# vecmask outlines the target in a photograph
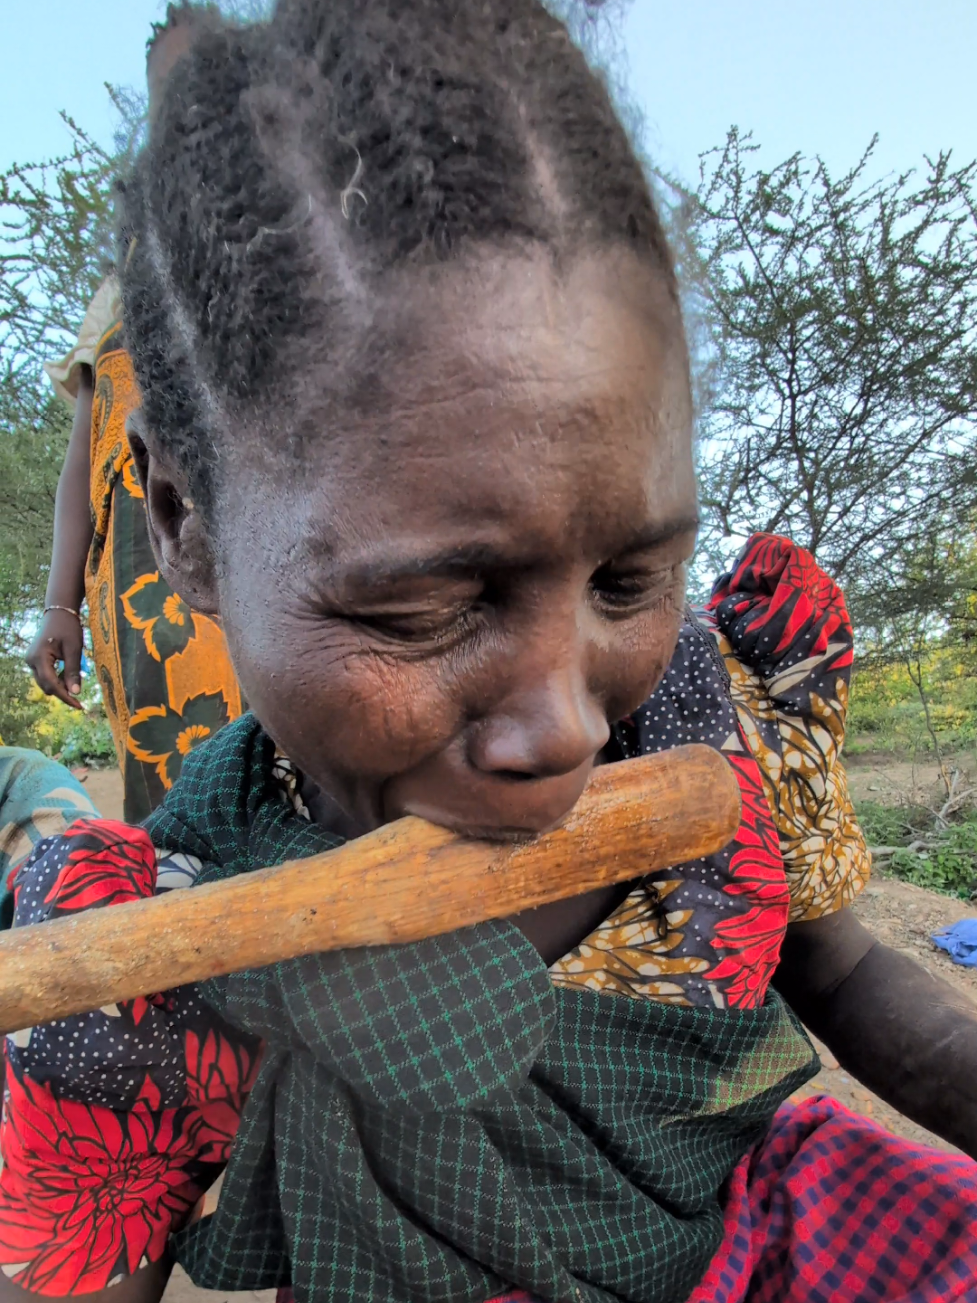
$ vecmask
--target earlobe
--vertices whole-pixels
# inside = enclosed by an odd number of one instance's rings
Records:
[[[128,415],[125,424],[126,435],[132,455],[137,478],[144,493],[146,489],[147,469],[149,456],[144,435],[144,420],[141,408],[137,408]]]
[[[128,419],[126,429],[137,477],[143,490],[150,543],[162,577],[194,610],[207,615],[219,615],[213,559],[209,536],[202,518],[189,493],[185,475],[167,457],[155,455],[151,434],[146,429],[141,411],[135,411]]]

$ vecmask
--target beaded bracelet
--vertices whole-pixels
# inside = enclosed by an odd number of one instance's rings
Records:
[[[72,615],[82,624],[82,618],[80,612],[68,606],[57,604],[51,604],[43,608],[42,616],[52,611],[63,611]]]

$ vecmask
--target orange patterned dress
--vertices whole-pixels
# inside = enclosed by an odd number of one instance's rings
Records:
[[[241,696],[221,630],[214,620],[193,611],[161,578],[149,543],[144,501],[126,436],[126,420],[140,401],[131,361],[123,345],[121,324],[117,319],[99,339],[94,358],[95,387],[91,439],[91,503],[94,531],[85,578],[95,665],[124,780],[125,820],[141,823],[159,803],[180,773],[184,756],[243,712]]]

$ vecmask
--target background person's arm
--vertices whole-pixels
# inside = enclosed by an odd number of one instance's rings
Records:
[[[90,367],[82,366],[73,426],[56,494],[52,559],[45,606],[66,607],[78,612],[84,599],[84,574],[93,535],[90,501],[91,422],[93,399],[93,379]],[[80,709],[81,661],[83,646],[83,629],[80,621],[66,610],[49,610],[42,619],[38,633],[27,655],[27,661],[38,684],[44,692]],[[56,666],[57,661],[64,661],[63,673],[59,675]]]
[[[845,1069],[904,1115],[977,1158],[977,1007],[950,985],[930,975],[913,960],[877,942],[847,908],[819,919],[789,925],[774,984],[808,1027],[827,1044]]]

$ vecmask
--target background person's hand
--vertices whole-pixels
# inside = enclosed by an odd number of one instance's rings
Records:
[[[27,655],[27,662],[39,687],[47,696],[54,696],[76,709],[83,709],[79,696],[81,685],[81,664],[83,649],[83,628],[80,620],[68,611],[54,609],[44,615],[37,635]],[[63,672],[58,671],[58,662],[63,662]]]

